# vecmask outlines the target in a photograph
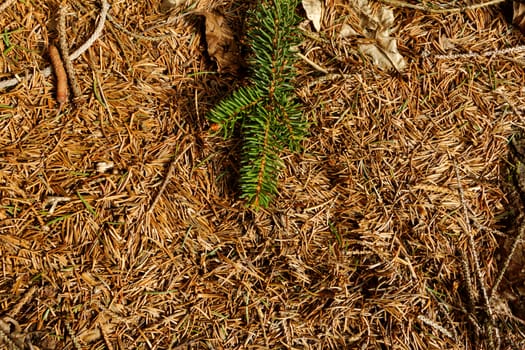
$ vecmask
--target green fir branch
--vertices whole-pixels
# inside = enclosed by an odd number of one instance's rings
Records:
[[[297,28],[299,18],[295,13],[298,0],[262,0],[249,16],[249,29],[247,35],[253,54],[249,61],[251,85],[237,90],[229,97],[219,103],[208,115],[209,120],[218,124],[225,137],[230,137],[238,124],[243,139],[242,156],[240,175],[241,197],[254,207],[267,207],[277,190],[279,173],[283,165],[280,155],[285,147],[295,152],[300,149],[302,140],[306,134],[307,126],[294,92],[295,67],[296,56],[294,51],[301,40]]]
[[[220,125],[221,129],[224,133],[224,137],[227,138],[231,136],[233,132],[236,123],[245,116],[245,114],[250,112],[257,104],[261,102],[262,96],[262,92],[254,87],[250,87],[246,88],[241,88],[235,91],[231,96],[224,100],[218,105],[208,115],[209,120]]]

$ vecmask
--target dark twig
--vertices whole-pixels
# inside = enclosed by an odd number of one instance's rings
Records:
[[[470,224],[470,219],[468,215],[468,211],[462,186],[457,163],[454,158],[454,165],[458,186],[464,217],[468,239],[469,249],[473,259],[475,277],[477,277],[482,298],[486,312],[489,318],[488,326],[489,340],[491,349],[500,349],[500,342],[498,330],[495,326],[495,319],[490,302],[481,270],[479,259],[479,255],[477,253],[476,247]],[[497,344],[494,343],[494,336],[496,338]]]
[[[404,8],[408,8],[422,11],[430,13],[443,14],[463,12],[467,10],[473,10],[494,5],[502,3],[507,0],[492,0],[484,3],[468,5],[466,6],[451,8],[445,8],[439,9],[426,6],[407,3],[403,1],[395,0],[379,0],[382,2],[391,6]]]
[[[70,57],[66,31],[66,23],[65,19],[67,7],[62,5],[59,10],[58,30],[59,38],[59,45],[62,57],[69,81],[73,95],[74,99],[80,98],[82,94],[78,83],[73,65]]]

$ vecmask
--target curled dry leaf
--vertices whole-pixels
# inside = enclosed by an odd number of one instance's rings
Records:
[[[302,5],[306,13],[307,18],[312,21],[312,23],[316,31],[319,31],[321,28],[321,21],[323,10],[323,4],[321,0],[302,0]]]
[[[226,19],[221,15],[210,12],[197,12],[196,14],[201,15],[205,17],[205,35],[207,46],[207,50],[210,57],[217,63],[218,71],[221,72],[229,72],[234,73],[238,71],[241,65],[240,62],[240,54],[239,47],[233,34],[233,32],[226,22]]]
[[[369,40],[365,43],[359,44],[360,51],[371,57],[374,63],[381,68],[387,70],[393,69],[399,72],[403,71],[406,66],[406,63],[403,57],[398,51],[396,39],[390,36],[396,29],[394,26],[394,15],[392,10],[386,7],[382,7],[374,13],[366,0],[350,1],[350,6],[356,13],[360,20],[360,24],[353,27],[347,24],[343,25],[339,37],[343,38],[351,36],[361,36]]]

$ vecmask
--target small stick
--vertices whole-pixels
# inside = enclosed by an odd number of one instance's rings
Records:
[[[454,339],[454,335],[448,330],[434,321],[421,314],[416,317],[421,321],[421,322],[427,325],[443,334],[452,339]]]
[[[2,12],[15,2],[17,0],[8,0],[6,1],[2,4],[0,6],[0,13]]]
[[[438,55],[433,56],[436,59],[444,59],[453,60],[465,58],[470,58],[485,57],[502,55],[513,54],[523,53],[525,50],[525,45],[516,46],[504,49],[494,50],[478,53],[462,53],[458,54]]]
[[[443,303],[439,303],[439,308],[441,309],[445,316],[449,324],[451,325],[451,329],[453,337],[452,339],[456,340],[457,342],[458,336],[458,335],[456,331],[456,326],[455,328],[454,323],[451,317],[450,311],[448,309]]]
[[[109,4],[107,0],[102,0],[102,9],[101,9],[99,21],[92,35],[84,44],[71,54],[70,59],[73,61],[85,52],[100,36],[104,27],[105,22],[108,14],[109,8]]]
[[[65,324],[67,330],[70,336],[74,346],[76,350],[82,350],[82,348],[78,340],[74,331],[73,330],[69,321],[66,321]]]
[[[440,9],[435,9],[430,7],[412,4],[397,0],[379,0],[382,2],[391,6],[404,8],[408,8],[437,14],[455,13],[462,12],[468,10],[474,10],[480,8],[486,7],[504,2],[505,0],[492,0],[484,3],[476,4],[469,5],[461,7]]]
[[[67,77],[58,49],[52,43],[48,48],[49,54],[51,61],[56,77],[57,81],[56,94],[56,98],[61,108],[67,100],[68,90]]]
[[[479,256],[476,249],[474,238],[472,231],[463,189],[456,160],[454,159],[454,165],[458,186],[464,217],[466,228],[466,233],[468,237],[468,243],[470,252],[473,259],[474,273],[478,280],[481,293],[481,297],[487,314],[489,319],[487,323],[490,349],[500,349],[500,341],[499,332],[495,325],[495,318],[492,309],[487,291],[481,270]],[[494,336],[497,342],[498,343],[494,344]]]
[[[461,261],[463,273],[463,277],[466,287],[468,299],[469,306],[469,311],[473,310],[477,302],[478,298],[477,294],[474,291],[471,275],[468,259],[466,255],[460,250]]]
[[[305,61],[314,68],[318,71],[319,71],[325,74],[329,74],[330,72],[326,69],[314,62],[304,55],[299,52],[298,52],[295,54]]]
[[[105,23],[109,8],[109,4],[106,0],[102,0],[102,7],[98,24],[90,38],[81,46],[76,50],[69,56],[70,60],[72,61],[76,59],[84,53],[98,38],[101,34]],[[28,74],[22,77],[16,77],[8,80],[0,81],[0,90],[14,86],[15,86],[23,79],[29,79],[33,77],[33,74]],[[51,67],[47,66],[41,73],[45,78],[51,75],[52,71]]]
[[[70,83],[73,96],[76,99],[80,98],[82,94],[79,86],[69,53],[69,48],[67,43],[66,28],[66,23],[65,19],[66,13],[66,6],[61,6],[59,10],[58,31],[59,37],[59,41],[60,49],[69,81]]]

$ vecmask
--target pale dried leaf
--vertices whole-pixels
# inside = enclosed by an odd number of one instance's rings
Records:
[[[343,24],[339,37],[343,38],[351,36],[361,35],[368,39],[372,39],[373,43],[368,42],[358,45],[361,52],[371,57],[374,64],[385,70],[389,70],[393,69],[400,72],[406,67],[406,63],[403,57],[398,51],[396,39],[390,36],[395,30],[394,26],[395,18],[392,10],[386,7],[382,7],[374,13],[366,0],[356,0],[349,3],[360,19],[360,28],[356,29],[348,24]]]
[[[371,57],[374,64],[386,70],[394,68],[400,72],[404,68],[406,64],[402,55],[397,52],[390,52],[382,50],[378,45],[372,44],[362,44],[358,46],[360,47],[361,52]]]
[[[307,18],[311,21],[316,31],[319,31],[321,28],[321,22],[323,10],[323,4],[321,0],[302,0],[302,5],[306,13]]]
[[[339,34],[339,38],[346,38],[354,36],[359,36],[360,34],[360,33],[356,31],[353,27],[348,24],[343,24],[343,25]]]
[[[233,32],[226,22],[225,18],[221,15],[210,12],[200,12],[196,13],[205,17],[205,35],[207,46],[207,50],[210,57],[217,63],[218,71],[221,72],[237,72],[240,67],[240,60],[239,49],[236,41]]]

